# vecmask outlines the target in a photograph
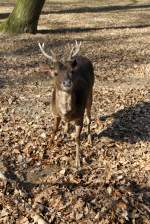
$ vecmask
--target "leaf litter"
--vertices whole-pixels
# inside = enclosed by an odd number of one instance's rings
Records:
[[[1,35],[0,58],[0,166],[0,223],[8,224],[49,223],[105,223],[150,223],[150,151],[150,86],[149,74],[150,70],[149,57],[149,27],[145,26],[146,20],[142,19],[143,27],[115,29],[115,26],[133,26],[133,20],[138,26],[142,10],[147,13],[144,7],[140,10],[136,10],[139,3],[134,3],[129,15],[124,22],[124,13],[128,13],[128,10],[103,13],[90,12],[85,14],[77,13],[72,17],[71,13],[57,14],[61,10],[65,10],[65,6],[52,3],[52,5],[46,4],[44,10],[54,9],[54,13],[41,16],[39,29],[44,20],[48,29],[48,19],[52,19],[52,29],[61,28],[59,22],[68,21],[68,17],[73,19],[66,26],[83,25],[84,22],[93,27],[93,31],[56,33],[29,35],[28,34],[10,37]],[[65,134],[62,123],[58,132],[53,146],[49,146],[50,137],[53,124],[53,120],[50,107],[51,103],[52,85],[51,78],[46,74],[40,74],[39,64],[46,62],[37,47],[37,41],[44,41],[48,47],[62,52],[67,43],[73,43],[76,39],[81,40],[83,45],[81,52],[89,57],[94,62],[96,79],[94,90],[94,96],[92,112],[92,125],[93,147],[87,146],[86,121],[83,128],[82,141],[82,172],[74,172],[75,146],[72,136],[74,126],[70,126],[70,132]],[[100,22],[102,27],[98,30],[96,25],[91,19],[94,15]],[[71,1],[69,6],[73,9],[74,5]],[[110,17],[112,24],[114,28],[110,29]],[[80,25],[78,17],[82,18]],[[81,3],[77,2],[78,8]]]

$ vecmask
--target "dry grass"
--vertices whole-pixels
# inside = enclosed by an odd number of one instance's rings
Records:
[[[66,1],[52,1],[45,5],[39,23],[39,33],[35,35],[5,36],[0,36],[0,132],[0,161],[1,179],[0,208],[2,212],[0,216],[1,223],[32,223],[32,220],[40,219],[39,215],[50,223],[144,223],[150,223],[150,151],[150,65],[150,25],[149,21],[150,7],[149,1],[91,1]],[[82,173],[78,174],[73,171],[73,164],[75,155],[74,144],[69,134],[65,134],[61,128],[58,133],[55,146],[49,149],[49,133],[53,125],[50,109],[51,91],[51,78],[39,73],[39,63],[46,61],[39,51],[37,45],[38,41],[45,42],[47,47],[63,54],[66,43],[73,43],[76,39],[82,41],[82,47],[81,52],[92,60],[94,64],[96,78],[94,92],[94,99],[92,111],[92,123],[93,147],[86,146],[86,123],[83,131],[82,140]]]

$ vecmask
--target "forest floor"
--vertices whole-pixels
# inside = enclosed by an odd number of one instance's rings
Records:
[[[26,34],[15,36],[8,36],[0,35],[0,223],[8,224],[49,223],[69,223],[88,224],[97,223],[101,224],[124,223],[150,223],[150,5],[149,1],[113,1],[86,1],[82,0],[76,1],[71,0],[59,1],[52,0],[45,4],[39,23],[39,32],[35,35]],[[94,97],[92,111],[92,127],[93,146],[87,146],[86,121],[82,135],[82,172],[76,173],[74,169],[75,151],[75,144],[71,137],[71,133],[64,133],[64,129],[60,127],[53,147],[48,146],[53,125],[52,115],[50,111],[52,87],[51,78],[46,74],[40,73],[39,64],[46,62],[37,45],[38,41],[45,42],[47,51],[53,50],[62,56],[69,54],[65,48],[69,44],[73,44],[76,39],[82,42],[81,53],[89,58],[93,62],[95,70],[95,76]],[[6,18],[14,6],[14,1],[3,1],[0,5],[0,20]]]

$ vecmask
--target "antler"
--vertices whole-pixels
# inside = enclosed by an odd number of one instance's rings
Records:
[[[53,62],[57,62],[56,56],[54,52],[51,50],[50,53],[51,51],[51,55],[49,55],[45,52],[44,47],[45,44],[43,42],[42,46],[39,42],[38,45],[43,55],[49,59]]]
[[[75,44],[74,48],[73,46],[72,48],[69,55],[69,59],[71,59],[77,55],[80,50],[81,46],[81,42],[78,43],[76,39]]]

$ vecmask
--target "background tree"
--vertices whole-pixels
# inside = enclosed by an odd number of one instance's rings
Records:
[[[1,25],[1,31],[7,33],[36,33],[37,29],[38,22],[41,11],[45,2],[45,0],[17,0],[16,3],[16,5],[14,9],[6,21],[2,24]]]

